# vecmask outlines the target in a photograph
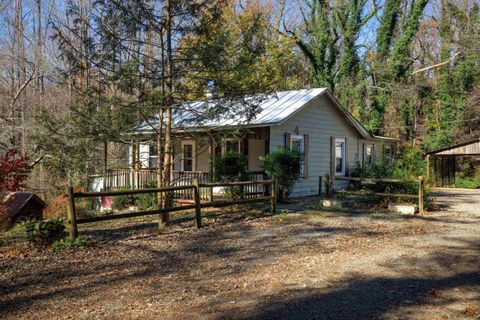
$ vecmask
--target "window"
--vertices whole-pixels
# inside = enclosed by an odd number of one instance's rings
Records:
[[[240,141],[235,139],[224,139],[222,145],[222,154],[224,154],[227,152],[236,152],[240,153]]]
[[[385,145],[384,148],[384,155],[386,159],[391,160],[393,159],[393,146],[391,145]]]
[[[304,152],[304,140],[303,136],[299,135],[292,135],[291,137],[291,141],[290,146],[291,144],[291,150],[295,150],[299,152]]]
[[[182,171],[193,171],[194,169],[194,142],[192,141],[182,141],[182,148],[183,152],[182,163]]]
[[[157,147],[156,143],[152,143],[149,147],[149,168],[156,168],[157,166]]]
[[[373,162],[373,145],[369,145],[365,146],[365,164],[372,164]]]
[[[227,140],[226,143],[226,152],[239,152],[239,141],[237,140]]]
[[[304,153],[304,136],[302,135],[291,135],[290,144],[290,149],[293,150],[303,153]],[[304,174],[304,162],[302,161],[301,165],[300,172],[303,177]]]
[[[345,139],[335,139],[335,171],[336,175],[345,175],[345,169],[346,165],[345,152],[346,154],[345,147]]]

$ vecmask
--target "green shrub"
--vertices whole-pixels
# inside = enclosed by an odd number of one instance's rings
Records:
[[[75,203],[77,216],[79,218],[95,216],[96,206],[96,199],[94,198],[84,198],[82,199],[77,199]]]
[[[122,195],[120,196],[114,196],[113,199],[112,205],[112,209],[116,211],[120,211],[125,209],[129,207],[132,203],[132,199],[130,196],[126,195]],[[132,188],[128,185],[116,189],[120,191],[130,190]]]
[[[214,164],[215,180],[220,181],[235,181],[244,180],[247,176],[247,157],[237,152],[226,152],[224,155],[215,157],[214,160]]]
[[[375,163],[362,166],[358,162],[351,172],[351,176],[356,177],[379,179],[384,179],[388,178],[404,180],[404,182],[398,183],[379,182],[374,184],[362,184],[358,182],[350,182],[350,189],[365,189],[374,192],[392,193],[413,194],[418,194],[418,184],[417,180],[419,176],[424,175],[426,171],[426,166],[422,152],[418,149],[414,148],[405,148],[394,161],[388,160],[376,161]]]
[[[141,194],[137,196],[135,200],[135,205],[139,208],[137,209],[144,210],[153,209],[157,207],[157,194],[155,193],[149,193],[145,194]],[[156,188],[156,183],[152,181],[148,182],[146,182],[143,187],[146,188]]]
[[[480,165],[479,167],[480,162],[476,161],[464,161],[463,163],[459,163],[459,171],[455,178],[455,187],[459,188],[463,188],[474,189],[480,188]]]
[[[215,157],[214,162],[214,171],[215,175],[214,177],[216,181],[241,181],[247,179],[247,157],[237,152],[228,152],[221,156]],[[224,189],[225,194],[228,198],[235,199],[239,198],[241,191],[240,186],[231,186]]]
[[[73,240],[67,239],[63,239],[56,241],[52,244],[52,250],[55,252],[61,251],[61,250],[69,248],[77,248],[86,247],[92,244],[89,240],[79,237]]]
[[[351,176],[356,177],[380,179],[383,178],[391,178],[409,180],[416,179],[420,176],[425,175],[426,171],[426,163],[424,159],[424,155],[419,149],[410,147],[402,150],[394,160],[386,160],[376,161],[372,164],[365,164],[363,167],[358,161],[351,171]]]
[[[264,157],[260,157],[264,162],[264,167],[266,174],[270,177],[277,177],[280,191],[280,200],[287,200],[293,189],[295,184],[301,177],[301,167],[303,158],[303,154],[297,151],[284,148],[279,148]]]
[[[46,246],[51,244],[59,240],[64,238],[66,234],[65,227],[63,219],[51,219],[51,220],[35,222],[29,222],[24,224],[25,238],[30,242],[36,245],[42,246]]]

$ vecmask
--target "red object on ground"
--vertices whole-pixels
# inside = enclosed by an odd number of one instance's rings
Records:
[[[111,196],[105,196],[101,197],[101,208],[104,209],[111,209],[113,204],[113,197]]]
[[[11,192],[3,199],[1,203],[6,209],[4,214],[5,214],[10,218],[12,223],[14,223],[22,219],[22,218],[30,220],[43,220],[43,209],[47,206],[43,200],[36,195],[32,193],[26,192]]]

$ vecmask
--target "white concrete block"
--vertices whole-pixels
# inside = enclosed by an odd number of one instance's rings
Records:
[[[321,200],[321,205],[324,207],[338,207],[342,206],[342,202],[337,200],[323,199],[325,200]]]
[[[412,215],[416,213],[418,211],[418,207],[415,205],[406,205],[390,204],[388,207],[389,211],[396,213],[404,214],[408,214]]]

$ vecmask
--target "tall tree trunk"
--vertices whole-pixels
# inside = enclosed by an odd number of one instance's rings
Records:
[[[167,0],[166,28],[166,69],[167,73],[166,75],[165,98],[166,105],[165,116],[165,135],[164,158],[163,183],[164,186],[169,186],[171,181],[172,157],[172,107],[173,101],[172,97],[173,91],[173,69],[172,36],[172,7],[171,0]],[[164,213],[161,218],[160,226],[166,226],[169,222],[169,213]],[[170,206],[172,201],[171,196],[167,193],[165,196],[165,205]]]
[[[16,70],[16,90],[19,94],[18,100],[14,103],[17,105],[14,109],[15,129],[14,143],[16,148],[20,148],[22,155],[26,155],[26,134],[25,118],[27,98],[26,92],[26,88],[23,87],[27,80],[26,71],[24,37],[23,8],[23,0],[16,0],[14,3],[14,21],[13,25],[14,31],[14,40],[15,54],[16,62],[15,60]]]
[[[43,65],[43,48],[42,25],[42,17],[41,4],[41,0],[36,0],[37,8],[37,37],[36,60],[36,91],[42,96],[44,92]]]

